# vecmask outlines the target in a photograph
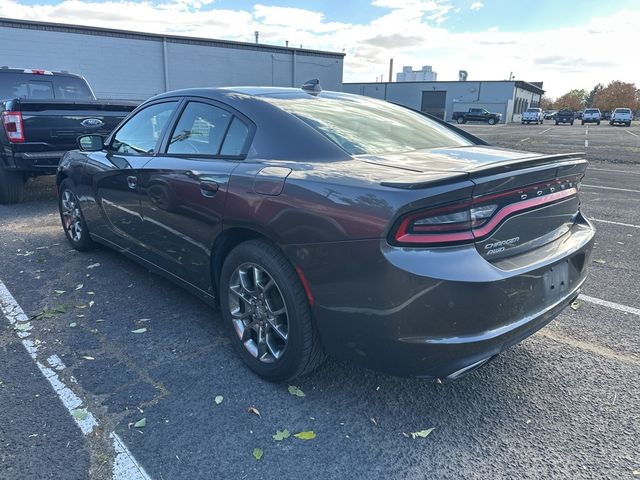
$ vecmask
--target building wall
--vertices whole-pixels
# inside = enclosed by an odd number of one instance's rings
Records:
[[[536,96],[539,102],[540,95],[516,87],[514,81],[468,81],[464,82],[454,81],[452,82],[421,82],[371,83],[347,83],[343,85],[343,91],[351,93],[369,96],[404,105],[417,110],[421,110],[422,91],[446,91],[445,114],[445,120],[451,120],[453,112],[466,111],[470,108],[485,108],[491,112],[502,113],[502,122],[519,121],[519,117],[515,121],[512,115],[516,97],[526,97],[530,103]]]
[[[521,121],[521,115],[528,107],[539,107],[541,96],[542,95],[519,88],[515,88],[512,113],[512,121],[517,122]]]
[[[209,86],[299,86],[311,78],[319,78],[323,89],[340,91],[342,87],[343,57],[338,54],[247,44],[228,46],[222,42],[167,38],[130,32],[107,33],[103,31],[70,27],[45,29],[38,23],[0,21],[0,65],[19,68],[39,68],[55,71],[65,70],[85,76],[98,98],[111,98],[143,100],[155,94],[174,89]]]

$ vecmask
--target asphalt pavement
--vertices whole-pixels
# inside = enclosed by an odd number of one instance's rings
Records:
[[[31,182],[25,204],[0,207],[0,279],[32,322],[28,339],[37,344],[39,363],[57,356],[65,367],[55,372],[95,418],[97,426],[84,435],[26,349],[14,328],[4,318],[0,332],[0,479],[111,479],[121,463],[112,438],[115,433],[151,480],[165,479],[414,478],[488,479],[509,478],[640,478],[640,281],[640,128],[609,127],[543,126],[464,125],[470,131],[500,146],[546,152],[585,151],[592,162],[581,192],[584,209],[599,231],[590,275],[577,309],[567,309],[550,325],[481,369],[455,381],[395,378],[331,360],[314,373],[294,383],[305,396],[290,395],[287,384],[271,384],[256,377],[242,365],[225,336],[219,314],[182,289],[105,247],[89,253],[76,253],[67,245],[59,223],[51,178]],[[406,434],[434,428],[426,438],[407,438]],[[279,442],[271,436],[286,428],[293,436]],[[302,441],[292,434],[313,430],[316,438]],[[259,461],[253,456],[256,447],[264,453]],[[145,427],[133,426],[144,417]]]

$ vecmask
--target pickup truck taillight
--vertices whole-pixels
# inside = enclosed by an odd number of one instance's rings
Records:
[[[8,140],[12,143],[24,143],[25,139],[21,112],[5,111],[7,112],[2,112],[2,121]]]

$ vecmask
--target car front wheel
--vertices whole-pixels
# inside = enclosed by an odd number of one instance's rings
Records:
[[[324,355],[318,334],[312,320],[309,302],[296,272],[282,252],[272,244],[262,240],[251,240],[241,244],[230,252],[223,265],[220,282],[220,301],[224,322],[234,347],[245,364],[256,374],[270,381],[285,381],[308,373],[322,363]]]
[[[488,120],[488,124],[490,125],[494,125],[496,122],[497,121],[493,118],[491,118]]]
[[[458,117],[457,119],[457,123],[459,124],[463,124],[464,122],[464,118],[462,117]]]
[[[90,237],[88,229],[81,210],[80,203],[78,198],[72,189],[72,183],[66,178],[61,184],[59,188],[59,209],[62,225],[67,239],[73,248],[80,251],[87,251],[95,248],[95,244]]]

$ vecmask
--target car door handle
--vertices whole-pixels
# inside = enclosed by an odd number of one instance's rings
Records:
[[[202,195],[206,197],[213,197],[217,192],[219,188],[219,184],[217,182],[211,181],[203,181],[201,182],[200,183],[200,190]]]
[[[127,183],[129,188],[132,189],[136,189],[137,187],[137,182],[138,180],[136,176],[128,176],[127,179]]]

